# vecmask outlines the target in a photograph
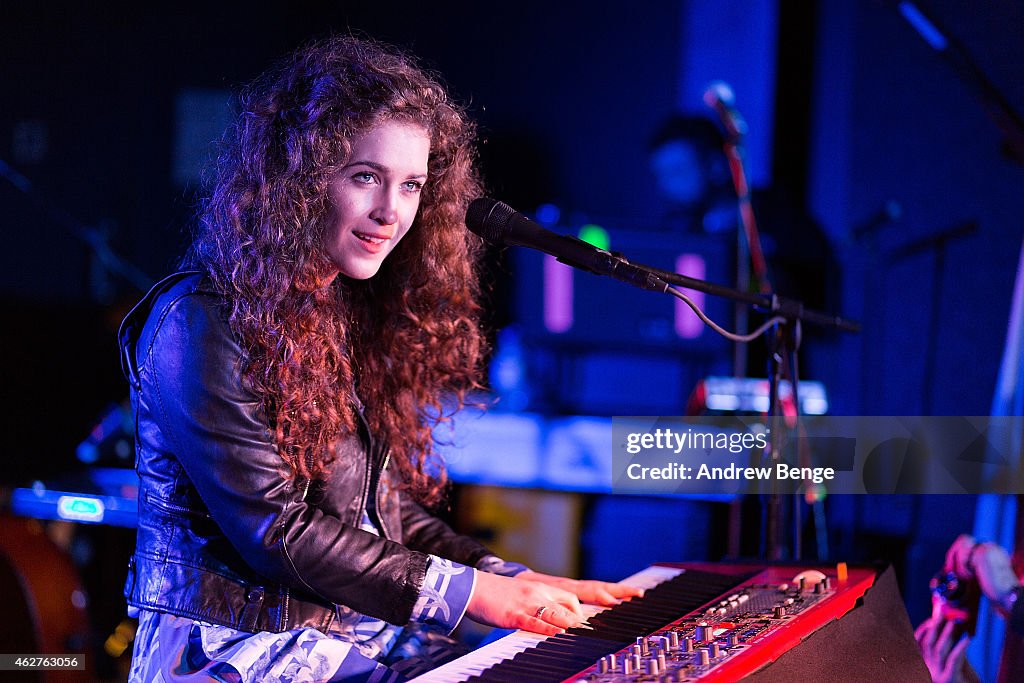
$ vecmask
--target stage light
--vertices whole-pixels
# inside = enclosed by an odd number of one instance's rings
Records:
[[[595,224],[587,224],[580,227],[577,238],[599,249],[608,250],[610,246],[610,240],[608,232],[603,228]]]

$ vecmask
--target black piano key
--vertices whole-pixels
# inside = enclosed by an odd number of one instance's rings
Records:
[[[535,659],[540,660],[552,659],[558,661],[565,661],[578,660],[585,664],[607,653],[603,650],[594,650],[590,651],[576,650],[566,647],[549,646],[542,648],[535,648],[519,653],[513,658],[518,657],[523,660],[531,660]]]
[[[586,643],[569,640],[554,640],[544,642],[533,648],[530,648],[529,651],[537,650],[553,652],[579,652],[583,653],[598,652],[606,650],[609,645],[614,646],[619,643],[609,643],[609,641],[599,641],[596,643]]]
[[[538,658],[522,658],[517,655],[516,657],[499,663],[471,680],[477,680],[492,683],[508,681],[515,683],[523,683],[527,681],[534,683],[559,682],[594,664],[599,657],[582,662],[573,661],[565,662],[560,662]]]
[[[584,627],[572,630],[579,633],[566,632],[549,638],[544,642],[553,643],[575,643],[584,648],[593,648],[595,649],[609,646],[611,644],[617,644],[618,641],[610,641],[607,639],[595,637],[591,631]]]
[[[488,683],[522,683],[526,680],[532,680],[521,672],[513,669],[505,669],[497,670],[493,667],[479,675],[473,676],[465,679],[467,683],[471,681],[485,681]]]
[[[593,619],[588,622],[599,635],[603,629],[630,628],[637,630],[641,630],[650,625],[658,625],[674,621],[678,613],[670,612],[651,615],[637,614],[615,615],[602,619]]]
[[[608,637],[589,626],[582,626],[571,628],[566,630],[564,635],[566,636],[584,638],[590,638],[597,641],[608,642],[618,642],[618,639]]]
[[[626,626],[619,626],[617,627],[608,627],[600,630],[600,636],[604,639],[614,643],[619,647],[630,642],[639,635],[646,635],[645,631],[654,631],[656,627],[648,629],[648,628],[639,629]]]
[[[570,663],[564,665],[557,662],[550,662],[543,660],[525,660],[513,658],[500,663],[491,669],[481,674],[478,679],[490,682],[494,680],[508,680],[509,675],[515,683],[550,681],[560,682],[576,672],[587,668],[588,664]],[[493,674],[500,675],[500,679],[491,679]]]
[[[557,673],[563,672],[566,668],[577,671],[588,666],[593,660],[587,657],[573,656],[555,653],[546,653],[542,651],[531,651],[516,654],[509,662],[510,665],[521,665],[537,671],[551,671]]]

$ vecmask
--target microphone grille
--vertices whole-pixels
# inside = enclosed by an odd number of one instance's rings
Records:
[[[466,224],[470,230],[487,241],[501,244],[509,223],[516,214],[515,210],[503,202],[491,198],[483,197],[472,201],[467,209]]]

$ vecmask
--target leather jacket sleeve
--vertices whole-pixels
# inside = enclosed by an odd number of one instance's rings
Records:
[[[250,568],[269,579],[399,625],[409,618],[430,561],[427,555],[362,530],[305,502],[303,492],[285,476],[285,465],[276,450],[260,400],[241,382],[239,365],[242,353],[220,312],[218,297],[203,293],[191,293],[170,303],[155,322],[151,315],[136,351],[141,395],[148,396],[160,432],[213,518]]]
[[[409,548],[438,555],[462,564],[474,567],[485,557],[491,555],[490,551],[472,538],[455,533],[446,523],[429,513],[413,500],[406,496],[401,503],[403,542]]]

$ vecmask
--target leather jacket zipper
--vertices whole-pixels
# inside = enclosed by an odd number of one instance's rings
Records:
[[[380,527],[383,533],[385,538],[391,538],[384,521],[383,516],[380,511],[380,501],[379,497],[380,487],[380,479],[386,471],[391,455],[390,448],[385,453],[382,465],[379,470],[378,475],[375,481],[374,499],[375,501],[374,512]]]
[[[361,516],[367,509],[367,503],[371,486],[372,470],[372,460],[368,454],[366,461],[366,467],[364,475],[364,482],[360,506],[357,512],[358,517],[361,518]],[[357,527],[359,524],[361,519],[356,519]]]
[[[366,465],[364,475],[363,489],[355,523],[358,527],[361,516],[367,509],[367,503],[369,499],[372,478],[373,456],[373,442],[368,423],[364,416],[361,403],[358,403],[356,412],[362,426],[365,431],[368,444],[366,451]]]
[[[367,465],[365,474],[363,491],[359,513],[365,512],[369,515],[370,511],[367,505],[372,493],[374,502],[371,520],[383,533],[384,538],[391,539],[380,512],[379,489],[380,479],[387,467],[391,455],[390,448],[385,453],[381,467],[374,472],[374,466],[377,460],[376,445],[367,421],[360,405],[356,412],[365,431],[367,439],[366,460]]]
[[[209,513],[205,513],[194,509],[172,503],[161,499],[154,496],[147,491],[144,495],[144,499],[145,503],[161,511],[176,517],[210,519]]]

